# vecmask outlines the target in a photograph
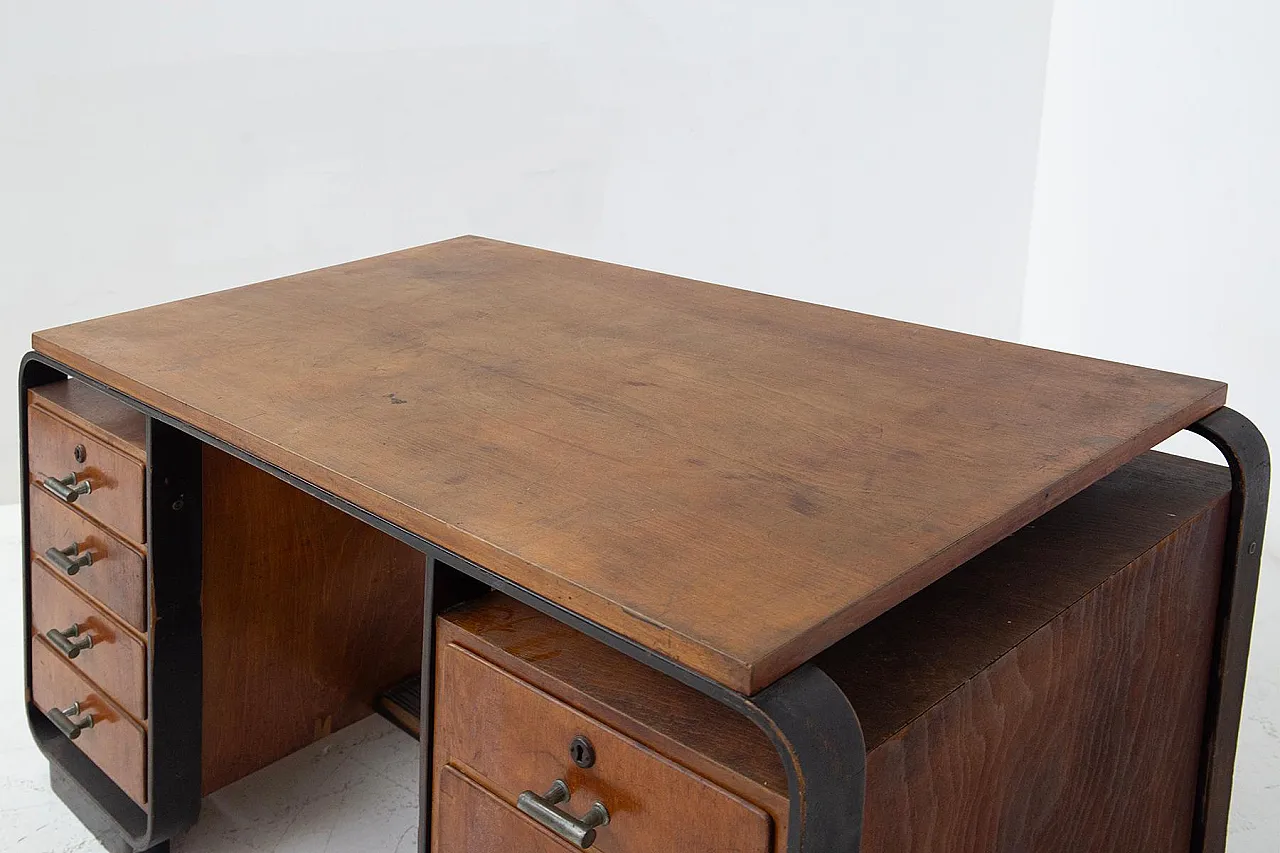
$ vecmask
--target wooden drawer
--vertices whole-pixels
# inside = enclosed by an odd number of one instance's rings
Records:
[[[142,555],[88,520],[40,487],[33,485],[29,487],[30,525],[32,553],[65,579],[105,606],[127,623],[143,633],[147,632],[145,600],[146,596],[145,560]],[[63,552],[61,559],[66,560],[65,551],[74,545],[78,556],[88,555],[93,559],[90,565],[59,568],[56,562],[59,551]]]
[[[598,830],[597,848],[608,853],[646,853],[689,849],[693,837],[700,853],[765,853],[771,849],[771,819],[758,808],[457,645],[443,645],[438,654],[436,732],[437,780],[443,779],[449,765],[482,780],[508,804],[515,804],[524,790],[544,794],[558,778],[566,781],[572,797],[557,807],[579,818],[598,800],[609,810],[611,822]],[[585,736],[595,748],[595,764],[582,769],[570,758],[569,747],[576,736]],[[443,813],[457,804],[438,797],[434,825],[443,828],[465,818]],[[494,842],[495,849],[520,849],[528,830],[503,830],[520,833]],[[535,827],[530,817],[523,824],[508,815],[496,827]],[[438,829],[434,849],[439,853],[472,848],[446,846]]]
[[[144,464],[118,451],[39,407],[31,406],[28,411],[28,448],[31,483],[44,488],[47,477],[56,480],[74,475],[78,483],[89,482],[90,492],[75,496],[74,504],[81,511],[139,544],[145,541],[144,506]]]
[[[143,643],[105,614],[80,594],[57,578],[52,571],[38,561],[31,564],[32,626],[35,633],[45,640],[51,630],[65,632],[74,625],[78,628],[79,638],[72,638],[74,643],[91,637],[93,646],[79,651],[70,663],[95,682],[126,710],[139,719],[146,719],[146,650]]]
[[[107,697],[90,683],[40,637],[32,640],[32,697],[35,704],[47,714],[53,709],[69,709],[75,703],[79,704],[80,717],[72,715],[71,720],[82,720],[86,714],[93,718],[93,727],[82,730],[73,742],[133,799],[141,805],[147,802],[146,779],[146,734],[144,729],[126,715]]]
[[[445,767],[441,772],[438,792],[441,817],[437,849],[441,851],[464,851],[468,853],[563,853],[577,849],[561,840],[453,768]]]

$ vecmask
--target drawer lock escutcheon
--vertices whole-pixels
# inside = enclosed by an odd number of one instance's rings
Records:
[[[76,575],[81,569],[93,565],[93,555],[91,551],[80,552],[79,545],[75,543],[65,548],[51,547],[45,551],[45,557],[57,568],[70,576]]]
[[[556,808],[557,804],[567,802],[572,794],[565,780],[557,779],[544,796],[528,790],[520,794],[517,803],[518,809],[545,827],[581,849],[591,848],[596,839],[596,828],[608,824],[610,819],[609,813],[603,803],[596,801],[580,820]]]
[[[77,623],[64,630],[52,629],[46,632],[46,636],[55,647],[70,660],[78,657],[80,653],[93,647],[93,637],[83,631],[82,627]],[[78,641],[74,639],[82,637]]]
[[[92,728],[95,722],[92,714],[86,712],[80,720],[73,720],[72,717],[80,716],[82,712],[79,702],[76,702],[66,709],[51,708],[46,714],[59,730],[69,739],[74,740],[78,738],[82,730]]]
[[[42,484],[45,489],[66,503],[74,503],[80,497],[91,493],[92,488],[89,480],[79,480],[77,474],[72,473],[61,478],[50,476],[44,478]]]

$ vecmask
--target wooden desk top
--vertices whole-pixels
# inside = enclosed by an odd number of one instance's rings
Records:
[[[468,237],[34,334],[34,349],[227,441],[741,692],[755,691],[1149,447],[1224,404],[1226,388],[1215,382],[1040,350],[496,242]]]

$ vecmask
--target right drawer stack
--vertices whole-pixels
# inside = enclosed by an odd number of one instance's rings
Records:
[[[1230,486],[1227,469],[1148,452],[834,645],[813,661],[841,688],[860,718],[868,751],[861,853],[1155,853],[1190,848]],[[596,850],[606,853],[780,853],[787,848],[788,786],[775,750],[756,726],[722,705],[495,591],[437,618],[432,839],[435,853]],[[610,821],[587,820],[599,802]]]
[[[50,720],[141,807],[147,803],[147,647],[149,630],[145,530],[146,420],[144,414],[76,380],[68,379],[28,391],[28,502],[31,550],[28,561],[31,622],[31,698]]]

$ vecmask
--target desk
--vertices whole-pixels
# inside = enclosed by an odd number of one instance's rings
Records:
[[[1214,559],[1220,606],[1206,611],[1204,712],[1193,819],[1196,849],[1221,849],[1270,470],[1265,445],[1247,420],[1226,408],[1222,383],[1019,346],[470,237],[37,333],[21,373],[28,552],[29,707],[33,730],[68,801],[139,849],[162,844],[197,818],[200,796],[368,712],[377,689],[420,667],[424,850],[437,787],[473,804],[475,779],[442,775],[435,756],[438,655],[452,646],[484,659],[448,614],[497,592],[512,606],[594,644],[657,691],[711,704],[753,724],[776,752],[778,848],[798,853],[857,850],[862,836],[868,744],[831,650],[1118,469],[1182,428],[1197,430],[1221,447],[1233,473]],[[75,632],[50,646],[38,617],[50,595],[69,590],[103,611],[143,651],[146,689],[131,709],[98,678],[79,670],[146,748],[122,786],[65,736],[78,717],[45,709],[32,692],[76,642]],[[146,561],[142,611],[107,599],[127,596],[87,568],[67,578],[74,549],[48,566],[32,515],[53,494],[75,524],[98,524],[118,554]],[[510,819],[501,802],[490,811],[493,827]],[[602,850],[625,842],[600,830]]]

